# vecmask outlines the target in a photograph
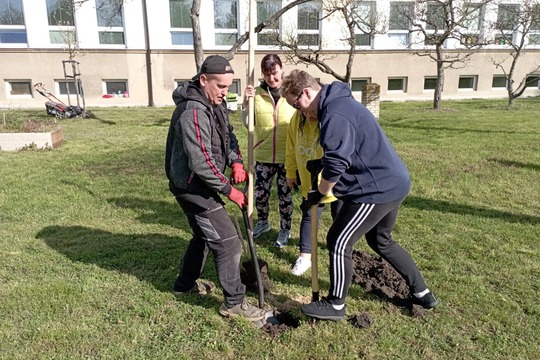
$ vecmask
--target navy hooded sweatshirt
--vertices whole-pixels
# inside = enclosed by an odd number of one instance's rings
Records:
[[[318,105],[318,119],[320,123],[320,143],[324,151],[322,177],[329,182],[337,182],[332,190],[335,196],[343,200],[377,204],[386,203],[403,198],[408,194],[410,187],[410,177],[407,168],[394,149],[377,120],[370,111],[352,97],[351,89],[344,83],[336,81],[329,85],[323,85]]]

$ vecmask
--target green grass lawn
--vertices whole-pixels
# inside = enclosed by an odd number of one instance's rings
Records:
[[[182,254],[191,236],[187,222],[168,190],[163,165],[165,140],[172,108],[91,108],[96,118],[60,120],[65,139],[63,146],[52,151],[0,152],[0,359],[9,359],[307,359],[537,359],[540,353],[540,122],[540,98],[518,100],[516,109],[507,110],[504,100],[445,101],[443,111],[430,110],[430,102],[381,103],[380,122],[410,170],[413,182],[411,193],[403,205],[394,234],[395,239],[410,252],[442,304],[421,319],[353,286],[348,297],[347,314],[368,312],[374,321],[371,327],[359,330],[345,321],[310,323],[296,307],[290,311],[300,320],[300,327],[272,338],[245,321],[223,319],[217,311],[222,299],[220,291],[203,298],[191,294],[177,300],[170,292]],[[293,239],[283,251],[273,248],[278,219],[276,200],[270,217],[274,229],[257,240],[259,257],[267,261],[277,300],[307,302],[311,294],[309,273],[297,279],[289,269],[297,254],[300,211],[294,212]],[[319,260],[321,292],[325,296],[328,286],[327,252],[323,237],[331,219],[326,211],[321,224]],[[235,113],[233,119],[244,155],[246,151],[246,132]],[[203,275],[217,283],[215,268],[210,260]],[[228,203],[229,212],[242,223],[241,213],[233,203]],[[370,252],[364,241],[359,241],[356,248]],[[294,202],[299,205],[301,196],[296,192]],[[256,294],[249,297],[256,304]]]

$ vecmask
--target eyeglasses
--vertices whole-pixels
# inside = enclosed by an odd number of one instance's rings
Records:
[[[292,107],[296,109],[300,109],[299,104],[298,106],[298,102],[300,98],[304,93],[303,90],[297,97],[295,100],[295,101],[292,106]]]

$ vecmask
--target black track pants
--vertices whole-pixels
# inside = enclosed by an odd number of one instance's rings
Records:
[[[398,271],[406,281],[412,292],[420,292],[428,288],[417,266],[409,254],[391,238],[391,233],[396,221],[399,207],[403,199],[399,200],[383,204],[368,204],[345,201],[339,213],[328,232],[327,239],[327,245],[329,250],[330,276],[330,282],[329,299],[336,304],[344,304],[351,282],[353,270],[352,255],[353,245],[365,234],[368,245],[379,255]]]

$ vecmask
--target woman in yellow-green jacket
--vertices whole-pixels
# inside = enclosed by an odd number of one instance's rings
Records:
[[[311,175],[305,166],[308,161],[322,158],[323,150],[319,144],[319,123],[317,118],[307,118],[298,110],[296,114],[292,119],[289,125],[286,145],[286,161],[285,163],[287,182],[290,188],[300,185],[303,198],[306,199],[311,185]],[[302,211],[302,217],[300,226],[299,249],[300,253],[292,269],[294,275],[300,276],[311,267],[311,208]],[[331,212],[333,219],[341,209],[342,202],[329,193],[323,199],[318,208],[318,218],[320,218],[323,209],[326,203],[331,203]]]
[[[255,111],[254,138],[255,182],[255,203],[258,215],[258,220],[253,229],[253,237],[257,238],[264,233],[270,231],[270,226],[268,219],[270,208],[269,202],[273,180],[276,176],[277,193],[279,202],[280,224],[280,230],[274,245],[281,248],[287,244],[290,237],[290,233],[293,207],[291,190],[287,185],[285,170],[285,153],[287,132],[289,123],[296,110],[291,106],[280,96],[279,91],[283,75],[282,62],[277,54],[268,54],[261,60],[261,70],[264,78],[259,87],[248,86],[244,92],[243,109],[247,108],[249,97],[254,97]]]

